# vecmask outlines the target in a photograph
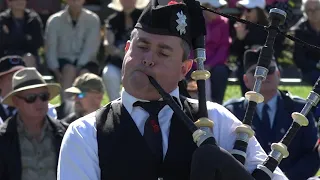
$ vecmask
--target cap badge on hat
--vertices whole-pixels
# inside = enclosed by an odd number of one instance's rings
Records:
[[[186,21],[186,17],[183,13],[182,11],[181,11],[177,13],[178,19],[176,21],[178,24],[176,28],[178,32],[179,30],[180,35],[185,34],[186,32],[186,28],[187,24]]]

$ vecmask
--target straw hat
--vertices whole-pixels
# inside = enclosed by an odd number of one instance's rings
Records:
[[[108,7],[117,11],[122,11],[123,9],[122,4],[121,6],[120,0],[112,0],[112,2],[108,4]],[[146,7],[148,5],[149,1],[150,0],[136,0],[136,5],[134,6],[138,9],[142,9]]]
[[[10,106],[14,106],[13,102],[12,101],[12,97],[17,93],[26,90],[33,89],[41,87],[47,87],[50,95],[49,100],[53,99],[55,97],[60,94],[60,85],[56,83],[46,83],[41,74],[33,67],[29,68],[25,68],[18,71],[13,75],[12,82],[12,92],[11,92],[3,99],[2,103]]]

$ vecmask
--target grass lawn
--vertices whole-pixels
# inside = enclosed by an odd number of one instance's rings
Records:
[[[289,91],[294,95],[300,96],[301,97],[305,99],[308,95],[312,88],[311,86],[280,86],[280,89]],[[228,85],[225,95],[224,100],[225,101],[231,98],[237,98],[241,97],[241,93],[240,86],[236,85]],[[58,96],[52,100],[51,99],[51,103],[55,105],[59,105],[60,103],[60,97]],[[105,95],[103,100],[102,103],[104,105],[108,103],[109,101],[108,97],[109,96]]]

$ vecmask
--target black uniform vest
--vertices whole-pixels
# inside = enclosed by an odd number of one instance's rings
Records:
[[[191,133],[180,119],[174,113],[171,120],[168,142],[168,149],[162,166],[160,169],[156,167],[152,160],[151,153],[143,137],[136,126],[133,120],[121,102],[118,100],[105,106],[98,111],[96,116],[97,124],[97,136],[99,163],[101,171],[101,180],[126,180],[130,179],[135,180],[157,180],[157,171],[161,171],[165,180],[185,180],[189,179],[192,156],[197,147],[193,140]],[[185,97],[180,97],[184,111],[193,121],[197,120],[198,104],[189,102]]]

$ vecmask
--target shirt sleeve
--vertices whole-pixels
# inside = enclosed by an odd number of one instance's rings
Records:
[[[89,26],[88,31],[85,37],[83,48],[82,52],[79,58],[78,64],[77,65],[81,67],[82,66],[84,66],[93,59],[91,58],[97,55],[95,54],[98,52],[101,40],[100,37],[100,21],[99,17],[95,14],[93,14],[93,17],[89,23]]]
[[[236,137],[235,128],[241,124],[241,121],[234,116],[231,112],[221,105],[213,102],[207,102],[208,112],[209,119],[214,120],[214,125],[213,132],[217,142],[219,146],[226,150],[230,152],[233,148],[235,141]],[[246,162],[245,163],[245,167],[251,174],[255,170],[258,165],[263,163],[267,157],[267,155],[264,151],[259,143],[255,137],[252,137],[248,142]],[[278,167],[274,172],[272,180],[286,180],[288,179]]]
[[[95,113],[92,113],[82,118],[77,120],[70,124],[66,132],[62,141],[59,158],[57,173],[58,180],[68,180],[72,179],[83,180],[100,180],[100,172],[98,154],[96,136],[96,127],[95,129],[96,122],[95,117]]]
[[[48,19],[46,28],[45,33],[45,45],[46,53],[48,68],[52,70],[59,68],[59,64],[57,55],[58,37],[57,28],[59,27],[58,22],[58,17],[56,17],[53,15]]]

